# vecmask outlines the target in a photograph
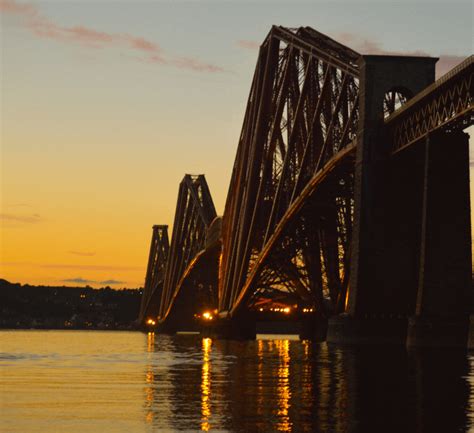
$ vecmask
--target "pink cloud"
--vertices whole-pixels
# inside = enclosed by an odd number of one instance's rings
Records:
[[[32,16],[37,14],[37,10],[35,6],[26,4],[20,4],[13,0],[0,0],[0,10],[8,13],[19,14],[23,14]]]
[[[185,57],[176,57],[165,55],[158,44],[145,38],[123,33],[118,34],[105,32],[79,25],[71,27],[65,27],[58,24],[41,15],[39,9],[32,5],[19,3],[14,0],[0,0],[0,11],[19,17],[26,28],[37,37],[63,42],[69,42],[79,44],[91,48],[100,48],[109,47],[126,48],[133,52],[140,53],[146,57],[139,59],[152,63],[174,66],[178,68],[201,72],[223,72],[222,67],[202,62],[198,59]]]
[[[340,32],[334,36],[334,39],[343,44],[363,54],[382,55],[394,55],[417,56],[430,56],[430,54],[420,50],[415,50],[406,52],[385,50],[377,41],[371,40],[349,32]],[[465,57],[446,54],[441,54],[436,65],[436,74],[439,78],[465,59]],[[254,41],[248,40],[238,40],[237,45],[242,48],[254,50],[259,48],[260,44]]]
[[[224,72],[224,69],[220,67],[211,64],[203,63],[198,60],[194,58],[183,57],[181,58],[177,58],[172,61],[173,65],[179,68],[189,69],[200,72],[209,72],[213,73],[218,72]]]
[[[463,61],[465,60],[465,57],[460,56],[448,55],[440,55],[440,58],[436,65],[437,69],[437,72],[439,76],[443,75]]]
[[[239,47],[247,49],[254,50],[258,49],[260,46],[261,45],[257,42],[249,40],[239,40],[238,39],[237,44]]]
[[[0,214],[0,221],[10,222],[15,223],[35,223],[42,222],[43,220],[40,215],[36,214],[28,215],[10,214],[2,213],[4,214]]]
[[[424,56],[431,56],[430,54],[421,50],[405,51],[406,52],[385,50],[378,42],[367,39],[351,33],[342,32],[335,36],[336,40],[363,54],[384,55]],[[436,65],[436,74],[438,78],[443,75],[465,59],[465,57],[452,55],[447,55],[441,54],[439,56],[439,60]]]

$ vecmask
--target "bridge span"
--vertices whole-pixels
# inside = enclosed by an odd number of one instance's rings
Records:
[[[257,321],[297,321],[301,335],[341,343],[395,342],[416,346],[432,345],[453,346],[474,346],[474,318],[472,336],[468,336],[473,305],[469,175],[469,136],[463,131],[474,123],[473,84],[474,59],[473,55],[435,82],[435,57],[365,56],[308,27],[293,29],[273,26],[260,48],[240,136],[223,216],[218,217],[204,175],[186,175],[180,185],[170,245],[167,226],[154,226],[139,320],[142,326],[165,332],[197,330],[223,338],[255,338]]]

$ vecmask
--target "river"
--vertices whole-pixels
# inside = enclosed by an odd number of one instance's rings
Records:
[[[108,432],[279,432],[398,433],[469,432],[474,424],[474,356],[462,351],[444,350],[407,351],[404,347],[377,346],[365,347],[343,347],[292,339],[288,336],[261,336],[255,341],[240,342],[205,339],[192,335],[167,336],[134,332],[66,331],[0,331],[0,429],[1,433],[59,432],[63,433]]]

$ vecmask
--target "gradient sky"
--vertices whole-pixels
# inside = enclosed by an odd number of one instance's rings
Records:
[[[283,1],[114,1],[21,1],[0,0],[1,36],[1,248],[0,277],[16,282],[37,284],[136,287],[143,285],[152,224],[172,224],[179,182],[185,173],[206,174],[218,213],[222,212],[259,45],[273,24],[296,27],[306,24],[364,53],[380,54],[388,52],[440,56],[439,75],[473,52],[473,2],[391,1]]]

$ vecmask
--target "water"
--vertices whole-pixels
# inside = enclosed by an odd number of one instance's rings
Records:
[[[402,347],[373,347],[345,348],[286,339],[269,339],[246,342],[216,341],[186,335],[173,337],[128,332],[65,331],[0,331],[0,363],[1,381],[0,432],[78,432],[189,432],[202,431],[225,432],[395,432],[400,433],[467,432],[474,421],[474,356],[468,356],[465,351],[426,351],[408,352]]]

